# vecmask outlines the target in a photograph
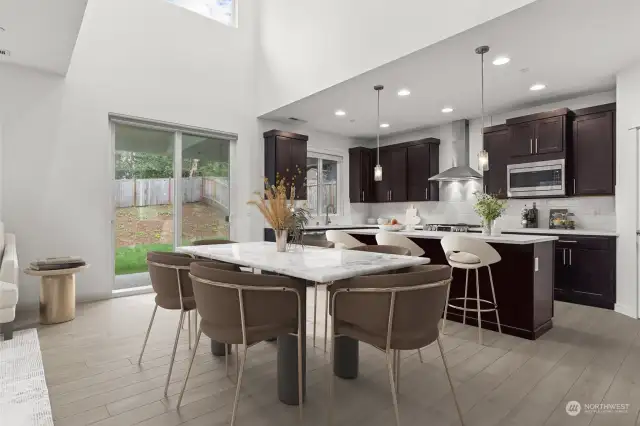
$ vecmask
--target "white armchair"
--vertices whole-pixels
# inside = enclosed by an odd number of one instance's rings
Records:
[[[2,253],[2,259],[0,262],[0,329],[2,332],[4,340],[10,340],[13,336],[13,322],[15,318],[15,312],[18,299],[18,284],[19,268],[14,234],[4,234],[4,226],[0,221],[0,253]]]

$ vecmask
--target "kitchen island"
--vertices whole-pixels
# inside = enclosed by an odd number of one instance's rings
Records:
[[[486,236],[476,233],[467,233],[453,234],[449,232],[425,231],[399,231],[398,233],[409,238],[422,248],[433,264],[448,264],[439,240],[448,235],[458,235],[485,241],[497,250],[502,260],[491,267],[502,329],[503,333],[534,340],[552,328],[554,289],[554,247],[557,236],[530,234],[504,234],[500,236]],[[455,268],[449,298],[463,297],[465,288],[465,271]],[[376,244],[374,235],[381,231],[375,229],[344,230],[365,244]],[[481,299],[492,300],[491,290],[487,268],[480,268],[479,273]],[[498,331],[495,313],[489,312],[482,315],[482,328]],[[476,291],[474,271],[470,271],[467,297],[476,298]],[[462,311],[449,308],[447,319],[459,322],[463,321]],[[467,312],[466,324],[477,326],[476,314]],[[469,301],[466,307],[475,309],[475,302]]]

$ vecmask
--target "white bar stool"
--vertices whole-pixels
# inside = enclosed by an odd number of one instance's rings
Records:
[[[366,245],[358,240],[354,237],[343,231],[337,230],[326,230],[326,237],[327,241],[333,242],[335,248],[344,249],[350,249]]]
[[[406,248],[410,250],[411,256],[415,257],[419,257],[425,254],[425,251],[415,243],[408,238],[402,235],[386,231],[382,231],[376,234],[376,241],[378,245],[387,245],[398,246]]]
[[[466,324],[466,311],[477,312],[478,328],[478,343],[482,345],[482,330],[481,313],[491,312],[495,312],[498,326],[498,331],[502,334],[491,269],[490,265],[499,262],[501,258],[498,252],[491,246],[485,242],[477,239],[454,235],[442,237],[441,244],[449,264],[452,268],[466,269],[466,275],[464,297],[449,299],[449,289],[447,292],[447,303],[444,310],[443,324],[441,332],[444,334],[447,312],[448,307],[463,311],[463,324]],[[486,266],[488,268],[493,301],[480,298],[479,285],[479,269]],[[476,273],[476,309],[467,308],[467,301],[473,299],[467,297],[468,293],[469,270],[473,269]],[[451,303],[453,301],[463,301],[463,306],[461,307]],[[491,307],[483,309],[481,303],[489,304]]]

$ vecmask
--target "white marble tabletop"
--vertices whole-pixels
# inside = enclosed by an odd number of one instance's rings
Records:
[[[445,236],[450,235],[454,235],[482,240],[488,243],[515,244],[519,245],[528,244],[532,244],[550,241],[558,240],[558,236],[542,235],[534,235],[530,234],[526,235],[518,234],[503,234],[499,236],[486,236],[479,233],[470,232],[466,233],[456,233],[436,231],[429,231],[417,230],[415,231],[398,231],[397,233],[405,236],[409,238],[436,239],[441,239]],[[358,229],[356,230],[346,230],[347,233],[357,235],[375,235],[381,230],[377,229]]]
[[[273,272],[288,276],[320,283],[324,283],[364,275],[394,270],[417,265],[429,263],[429,259],[425,258],[393,255],[349,250],[331,249],[308,246],[302,247],[294,245],[290,252],[278,253],[274,242],[249,242],[247,243],[224,244],[204,246],[190,246],[178,247],[176,251],[202,257]]]

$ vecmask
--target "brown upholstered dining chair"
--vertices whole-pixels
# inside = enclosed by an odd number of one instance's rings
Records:
[[[464,426],[462,415],[452,383],[439,334],[439,321],[442,315],[451,278],[451,267],[443,265],[422,265],[408,268],[402,273],[362,276],[336,282],[330,287],[333,319],[331,334],[332,343],[331,362],[333,367],[335,340],[335,336],[346,336],[367,343],[384,352],[386,356],[396,423],[399,426],[400,421],[397,397],[401,350],[416,350],[437,341],[460,420]],[[329,412],[329,424],[332,420],[333,390],[334,386],[333,369],[330,369]]]
[[[307,289],[298,281],[284,276],[252,274],[233,270],[233,265],[204,262],[193,262],[191,266],[190,272],[197,309],[201,319],[192,356],[178,401],[177,407],[179,410],[202,333],[216,341],[230,345],[242,344],[243,348],[236,385],[236,390],[230,425],[234,426],[245,362],[248,348],[262,341],[289,333],[298,335],[298,390],[300,413],[301,419],[303,398],[302,377],[302,360],[303,342],[301,338],[305,320],[302,316],[301,293]]]
[[[201,240],[196,240],[191,243],[191,245],[195,246],[208,245],[229,244],[237,243],[234,241],[226,239],[203,239]]]
[[[155,305],[138,361],[140,365],[158,307],[169,310],[180,310],[180,316],[165,388],[165,396],[166,396],[181,330],[185,319],[185,314],[188,314],[189,349],[191,346],[191,318],[190,314],[195,308],[195,303],[189,272],[189,265],[196,260],[187,254],[168,252],[147,252],[147,262],[152,286],[156,294]]]
[[[399,246],[387,245],[368,245],[364,246],[355,247],[349,250],[372,252],[386,254],[400,255],[407,256],[411,256],[411,251],[407,248]]]

